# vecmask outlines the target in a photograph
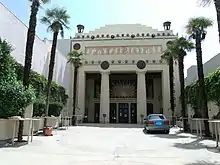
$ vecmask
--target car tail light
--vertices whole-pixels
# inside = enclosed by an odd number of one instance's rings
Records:
[[[154,122],[152,121],[148,121],[148,124],[154,124]]]
[[[165,121],[164,123],[165,125],[169,125],[169,121]]]

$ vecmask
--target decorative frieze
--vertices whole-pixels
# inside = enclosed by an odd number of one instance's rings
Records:
[[[144,55],[156,53],[162,53],[162,45],[147,45],[145,46],[108,46],[90,47],[86,47],[85,50],[85,55],[135,55],[133,54],[140,55]]]

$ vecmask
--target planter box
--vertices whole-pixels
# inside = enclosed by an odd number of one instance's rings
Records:
[[[53,127],[54,128],[58,127],[59,123],[59,121],[57,117],[47,117],[47,126],[49,127]],[[34,129],[37,130],[43,130],[44,124],[44,117],[40,117],[35,119],[39,119],[38,123],[34,124]]]
[[[59,126],[58,118],[56,117],[47,117],[47,125],[48,127],[52,127],[55,128]]]
[[[34,120],[33,123],[33,132],[38,132],[40,129],[40,120]],[[25,136],[27,136],[29,131],[29,121],[24,121],[24,125],[23,134]]]
[[[8,142],[12,140],[13,134],[13,130],[14,122],[15,122],[14,120],[6,119],[0,119],[0,144],[5,144],[3,143]]]

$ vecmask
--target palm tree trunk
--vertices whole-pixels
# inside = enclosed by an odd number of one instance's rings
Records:
[[[51,90],[51,85],[53,77],[53,74],[55,62],[56,48],[57,44],[58,32],[54,32],[53,37],[53,39],[51,51],[50,61],[49,68],[48,79],[46,91],[46,105],[45,114],[46,118],[48,116],[49,108],[49,101]],[[44,127],[46,127],[46,125],[47,121],[45,117],[44,123]]]
[[[74,75],[73,90],[73,112],[72,121],[72,125],[75,125],[76,123],[75,110],[76,112],[76,93],[77,89],[76,91],[77,85],[77,79],[78,71],[78,67],[75,67],[74,70]]]
[[[173,63],[173,59],[171,56],[169,59],[169,73],[170,89],[170,103],[172,114],[172,126],[176,125],[175,124],[174,112],[175,112],[174,96],[174,70]]]
[[[23,81],[23,85],[27,88],[29,84],[29,78],[32,62],[33,48],[35,37],[35,31],[37,23],[37,15],[39,7],[39,1],[33,1],[32,5],[31,6],[31,13],[29,21],[29,26],[27,34],[26,48],[25,55],[25,60]],[[19,121],[18,137],[18,141],[21,142],[23,139],[22,134],[23,136],[23,128],[24,126],[23,121]],[[21,117],[24,117],[24,113],[23,114],[22,112]]]
[[[208,119],[208,112],[207,99],[205,85],[204,79],[203,66],[202,56],[201,39],[201,34],[198,33],[200,32],[197,32],[196,37],[196,51],[197,65],[197,69],[199,84],[200,103],[200,108],[202,113],[202,117],[206,119]],[[205,120],[204,122],[205,128],[205,134],[206,136],[210,136],[209,124],[208,121]]]
[[[217,21],[218,27],[219,39],[219,43],[220,41],[220,1],[218,0],[214,0],[214,2],[217,14]]]
[[[185,96],[185,87],[184,72],[184,55],[179,55],[178,58],[179,71],[180,85],[180,91],[181,95],[180,93],[181,107],[181,114],[183,118],[183,127],[185,133],[188,129],[186,117],[186,111]]]

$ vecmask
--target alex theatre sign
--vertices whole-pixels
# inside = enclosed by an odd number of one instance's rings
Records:
[[[85,54],[88,55],[135,55],[133,54],[139,55],[159,53],[160,55],[162,52],[162,45],[146,45],[144,46],[105,46],[87,47],[85,49]]]

